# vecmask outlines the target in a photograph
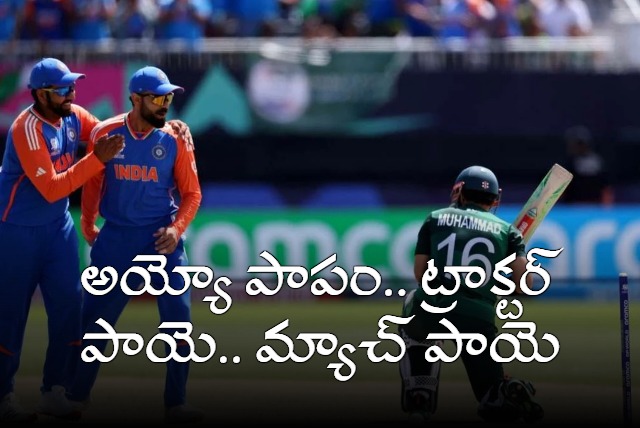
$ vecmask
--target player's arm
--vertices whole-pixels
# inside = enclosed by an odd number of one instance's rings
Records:
[[[516,253],[516,259],[507,266],[512,269],[512,275],[511,279],[516,285],[515,294],[520,295],[525,294],[521,287],[521,278],[525,276],[527,263],[524,239],[521,233],[516,228],[512,226],[508,238],[509,239],[508,246],[510,250],[508,254]],[[526,284],[529,289],[531,289],[533,282],[532,275],[526,275]]]
[[[512,281],[516,284],[515,295],[521,295],[525,294],[521,287],[521,278],[525,275],[527,262],[526,257],[522,256],[517,256],[516,259],[508,266],[513,270],[512,277]],[[527,274],[526,279],[527,288],[531,289],[532,285],[532,276]]]
[[[102,171],[87,180],[83,186],[81,200],[81,231],[84,238],[89,245],[93,245],[99,232],[96,222],[99,214],[99,206],[103,193],[104,171]],[[119,138],[122,142],[120,149],[124,146],[124,137],[120,135],[115,135],[108,138],[108,124],[101,126],[95,126],[89,134],[87,146],[87,153],[90,154],[101,149],[100,145],[104,144],[107,138],[115,139]],[[92,126],[93,120],[93,116],[88,113],[87,121],[82,128]],[[114,152],[109,160],[118,153]]]
[[[189,137],[186,141],[180,137],[177,137],[177,154],[174,166],[174,177],[181,200],[180,206],[175,216],[175,220],[166,228],[161,228],[153,235],[158,238],[155,243],[156,250],[161,254],[168,254],[174,251],[180,238],[194,218],[200,206],[202,195],[198,177],[193,144],[189,142],[191,139],[189,132]]]
[[[427,264],[431,257],[427,254],[415,254],[414,259],[414,275],[417,281],[421,283],[423,276],[427,269]]]
[[[427,268],[428,261],[430,260],[430,235],[429,220],[427,219],[423,224],[418,234],[418,237],[415,249],[414,264],[414,274],[415,278],[418,283],[422,283],[422,278]]]
[[[198,177],[193,144],[179,138],[178,143],[178,151],[174,168],[174,176],[179,193],[181,197],[181,202],[174,221],[171,226],[176,228],[180,235],[182,235],[194,218],[200,206],[202,195]],[[189,132],[189,139],[191,138]]]
[[[96,155],[92,154],[85,156],[67,170],[60,173],[55,172],[45,140],[41,133],[37,128],[37,121],[28,120],[22,125],[13,128],[13,140],[17,156],[26,175],[43,197],[51,203],[68,196],[77,189],[90,177],[104,169],[104,164]]]
[[[100,122],[98,118],[97,118],[81,106],[72,103],[72,109],[76,115],[79,121],[80,125],[80,130],[79,141],[85,142],[89,142],[91,138],[91,134],[94,129]]]
[[[93,245],[99,232],[96,222],[98,217],[100,200],[102,195],[102,186],[104,178],[104,171],[102,171],[88,179],[82,188],[81,205],[81,231],[84,238],[89,245]],[[88,142],[87,149],[88,153],[93,152],[94,146],[93,140]]]

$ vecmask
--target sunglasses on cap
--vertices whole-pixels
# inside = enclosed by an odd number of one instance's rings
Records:
[[[170,91],[170,93],[164,95],[146,94],[137,94],[144,98],[146,96],[151,98],[152,103],[159,106],[162,106],[166,103],[164,102],[171,103],[174,97],[174,93]]]
[[[46,88],[42,88],[42,90],[49,92],[51,92],[61,97],[65,97],[70,94],[70,93],[75,91],[75,85],[69,85],[71,86],[58,87]]]

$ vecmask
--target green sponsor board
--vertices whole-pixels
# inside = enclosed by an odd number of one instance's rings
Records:
[[[186,246],[190,265],[205,265],[214,269],[216,277],[225,276],[235,279],[243,279],[249,277],[247,270],[250,266],[269,265],[259,254],[266,250],[277,259],[281,265],[302,266],[309,270],[335,253],[338,261],[332,267],[340,266],[351,276],[354,266],[370,266],[379,272],[383,280],[413,277],[413,253],[418,231],[429,210],[423,209],[398,209],[394,210],[350,211],[291,211],[245,212],[201,210],[187,232]],[[81,256],[83,268],[89,265],[89,248],[81,237]],[[79,215],[75,211],[76,227],[79,231]],[[330,275],[331,266],[322,271]]]
[[[410,59],[410,52],[400,49],[389,52],[342,52],[320,47],[301,48],[271,42],[264,45],[259,54],[249,54],[247,75],[245,87],[247,98],[254,114],[254,129],[259,132],[276,133],[378,135],[405,130],[419,129],[430,124],[430,115],[411,115],[370,119],[364,116],[394,98],[397,78]]]

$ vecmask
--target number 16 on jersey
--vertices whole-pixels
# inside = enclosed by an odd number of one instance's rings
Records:
[[[526,243],[530,238],[551,209],[561,196],[573,178],[573,174],[558,164],[554,164],[550,169],[534,191],[512,224],[520,230]]]

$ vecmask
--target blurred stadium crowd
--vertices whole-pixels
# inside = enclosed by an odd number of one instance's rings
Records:
[[[195,41],[210,37],[278,37],[282,36],[323,37],[387,37],[405,34],[414,37],[426,37],[501,38],[515,36],[581,36],[593,34],[594,22],[606,20],[607,12],[612,6],[614,0],[145,0],[0,0],[0,41],[23,40],[72,40],[80,42],[97,42],[118,39],[143,39]]]

